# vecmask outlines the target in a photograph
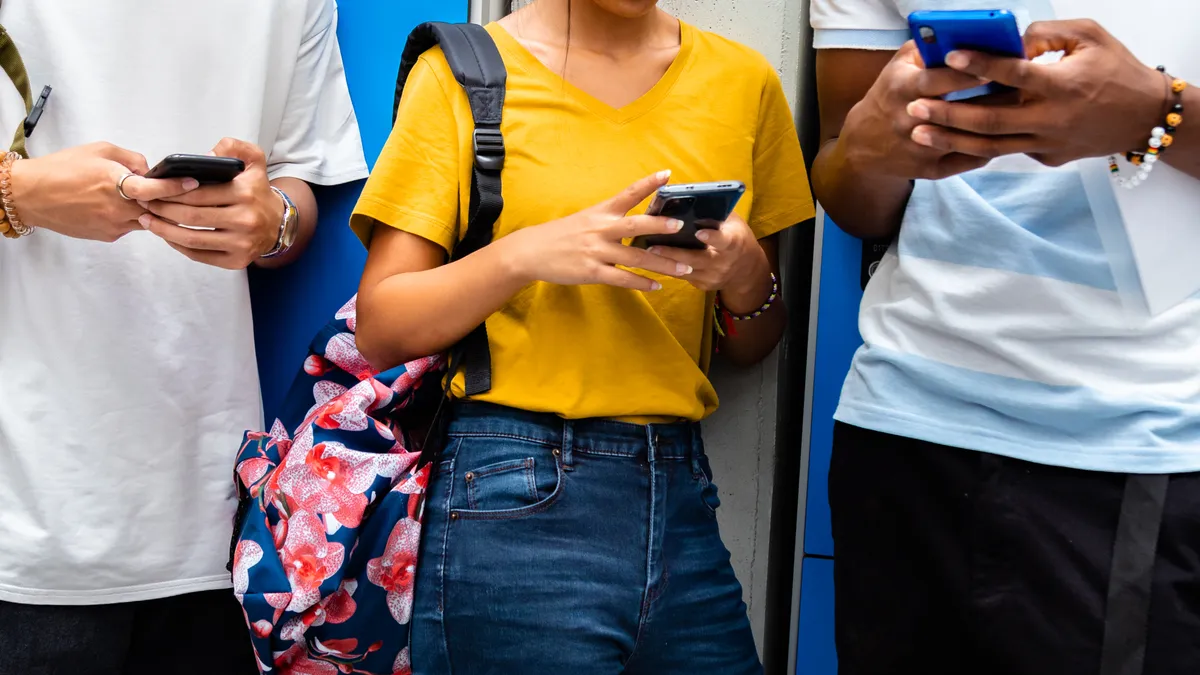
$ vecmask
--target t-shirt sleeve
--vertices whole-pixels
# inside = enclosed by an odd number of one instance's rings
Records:
[[[893,0],[810,0],[810,22],[814,32],[814,48],[819,49],[837,49],[892,50],[898,49],[910,38],[907,21]]]
[[[405,86],[395,125],[353,212],[351,226],[364,244],[369,245],[373,226],[378,223],[399,229],[432,241],[449,251],[457,240],[459,201],[459,140],[455,115],[447,91],[430,59],[439,51],[435,50],[421,57],[411,72]]]
[[[272,147],[267,149],[270,179],[290,177],[316,184],[333,185],[365,178],[368,172],[357,122],[347,85],[337,34],[337,10],[335,0],[321,0],[309,4],[314,8],[306,23],[306,33],[299,48],[279,132]]]
[[[803,155],[791,111],[779,78],[774,69],[764,63],[765,75],[754,147],[753,166],[753,201],[749,224],[758,238],[766,237],[813,217],[815,212]]]

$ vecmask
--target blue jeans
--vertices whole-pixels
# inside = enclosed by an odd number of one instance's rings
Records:
[[[523,675],[529,673],[567,673],[579,675],[761,674],[761,670],[739,584],[719,534],[715,513],[719,501],[696,424],[642,426],[602,420],[571,421],[484,404],[459,404],[450,426],[448,443],[430,487],[415,598],[412,643],[414,675]]]

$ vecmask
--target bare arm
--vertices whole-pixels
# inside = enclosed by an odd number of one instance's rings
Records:
[[[412,359],[445,351],[504,305],[525,285],[537,281],[567,285],[603,284],[645,291],[658,290],[660,284],[616,266],[639,269],[675,276],[678,272],[676,261],[621,244],[623,238],[647,234],[676,233],[683,224],[668,218],[643,215],[627,216],[627,212],[665,183],[670,172],[663,172],[636,182],[615,198],[571,216],[542,225],[521,229],[458,261],[443,265],[446,253],[437,243],[385,226],[376,226],[359,292],[357,338],[359,349],[373,366],[383,370]]]
[[[874,176],[849,162],[846,146],[840,139],[842,127],[851,109],[862,100],[893,57],[893,52],[856,50],[818,50],[816,60],[822,147],[813,164],[812,181],[816,198],[837,225],[848,233],[861,238],[885,238],[897,232],[912,188],[912,180],[888,176]]]
[[[259,267],[271,269],[286,266],[297,260],[310,243],[315,232],[318,219],[318,206],[311,186],[303,180],[285,177],[271,181],[271,185],[286,193],[296,206],[300,221],[296,238],[291,248],[284,254],[271,258],[260,258],[255,262]]]
[[[784,299],[781,295],[772,306],[760,316],[751,320],[736,322],[734,327],[736,334],[727,333],[720,341],[720,353],[738,366],[749,366],[760,362],[772,352],[780,340],[787,325],[788,315]],[[754,282],[744,290],[728,289],[721,293],[723,304],[733,313],[744,314],[754,311],[762,305],[771,292],[770,276],[764,273],[752,278]],[[765,255],[766,263],[778,280],[780,276],[777,235],[758,240]]]

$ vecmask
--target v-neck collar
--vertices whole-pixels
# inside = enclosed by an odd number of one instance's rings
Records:
[[[499,45],[531,75],[549,82],[562,89],[595,114],[618,124],[625,124],[651,111],[667,96],[687,66],[691,56],[694,37],[694,28],[685,22],[680,21],[680,49],[671,65],[655,85],[637,99],[622,107],[615,108],[576,86],[557,73],[551,70],[502,26],[498,23],[492,24],[490,32]]]

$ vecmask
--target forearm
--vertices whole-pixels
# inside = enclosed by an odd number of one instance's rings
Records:
[[[848,161],[843,139],[834,137],[824,144],[813,164],[812,179],[815,197],[831,218],[840,228],[853,236],[864,239],[879,239],[890,238],[898,232],[912,189],[912,180],[864,172]]]
[[[287,194],[296,206],[299,217],[297,236],[291,248],[284,254],[270,258],[260,258],[256,263],[259,267],[271,269],[283,267],[290,264],[300,257],[314,236],[318,220],[318,206],[311,187],[307,182],[295,178],[285,177],[271,181],[271,185]]]
[[[1162,160],[1177,169],[1195,178],[1200,178],[1200,131],[1195,128],[1200,121],[1200,87],[1193,85],[1185,89],[1182,95],[1182,102],[1184,106],[1184,124],[1192,123],[1189,127],[1185,128],[1181,126],[1174,135],[1174,142],[1167,152],[1163,153]],[[1193,118],[1188,120],[1189,115]]]
[[[787,322],[787,310],[782,296],[777,296],[770,306],[763,314],[747,320],[731,322],[732,326],[722,326],[725,334],[720,341],[719,347],[722,354],[732,362],[740,366],[750,366],[766,358],[774,349],[785,331]],[[721,291],[720,298],[721,306],[732,315],[747,316],[760,309],[769,299],[772,293],[780,290],[773,284],[772,273],[776,284],[780,278],[777,237],[772,236],[759,241],[763,254],[760,271],[745,275],[742,283],[733,284]]]
[[[504,240],[502,239],[461,260],[423,271],[397,274],[386,278],[370,288],[360,289],[356,335],[359,349],[373,366],[380,369],[390,368],[413,359],[442,352],[454,345],[511,299],[529,280],[520,277],[508,262]]]

